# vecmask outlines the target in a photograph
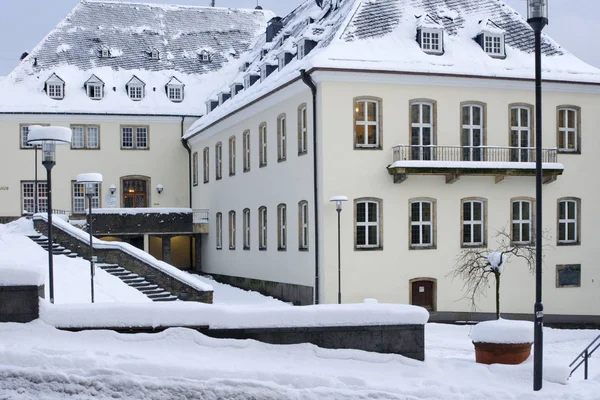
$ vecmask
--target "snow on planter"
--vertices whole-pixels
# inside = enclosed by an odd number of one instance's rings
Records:
[[[534,340],[534,326],[532,322],[528,321],[521,321],[501,319],[497,320],[481,322],[474,326],[471,332],[471,338],[474,343],[488,343],[511,344],[532,343]]]
[[[47,265],[32,264],[11,263],[0,261],[0,286],[40,286],[44,284],[46,277],[46,273]]]

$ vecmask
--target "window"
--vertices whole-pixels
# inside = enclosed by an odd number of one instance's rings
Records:
[[[421,28],[421,47],[425,52],[430,53],[438,54],[443,52],[442,40],[443,38],[443,31],[439,29],[433,29]]]
[[[355,234],[355,245],[357,249],[382,249],[381,236],[381,200],[377,199],[360,199],[355,201],[355,221],[356,225]]]
[[[566,198],[558,200],[558,245],[579,244],[580,242],[580,208],[581,200],[577,198]]]
[[[521,200],[512,200],[512,229],[511,236],[513,244],[533,244],[532,234],[533,232],[532,226],[533,216],[533,200],[525,199]]]
[[[277,121],[277,125],[278,157],[278,162],[285,161],[287,154],[287,135],[286,118],[285,113],[279,116]]]
[[[286,204],[280,204],[277,209],[278,219],[277,218],[278,234],[278,251],[285,251],[287,248],[287,219]]]
[[[434,102],[414,101],[410,103],[411,126],[411,160],[433,160],[434,130]]]
[[[133,84],[129,84],[128,87],[128,96],[133,100],[137,101],[141,100],[144,96],[144,89],[143,85]]]
[[[484,141],[484,107],[480,105],[470,104],[462,105],[462,122],[461,145],[463,146],[462,153],[462,161],[483,161],[484,159],[483,149]]]
[[[230,211],[229,214],[229,249],[231,250],[235,250],[236,244],[236,215],[235,211]]]
[[[198,152],[195,152],[193,153],[192,162],[193,186],[197,186],[198,184]]]
[[[357,98],[355,101],[355,148],[380,148],[380,122],[381,118],[380,111],[381,99]]]
[[[99,126],[95,125],[76,125],[71,127],[72,132],[72,136],[71,149],[99,149]]]
[[[47,86],[48,94],[49,97],[55,99],[62,99],[64,96],[63,90],[64,86],[64,84],[53,83],[49,83]]]
[[[110,50],[107,48],[103,47],[101,50],[101,58],[109,58],[110,56]]]
[[[558,148],[560,152],[571,153],[580,153],[580,109],[577,107],[562,107],[558,109]]]
[[[245,208],[243,211],[243,249],[245,250],[249,250],[250,248],[250,209]]]
[[[262,123],[259,127],[259,167],[265,167],[267,164],[267,127],[266,123]]]
[[[517,162],[525,162],[534,161],[530,154],[532,154],[531,143],[532,128],[531,125],[531,113],[532,107],[527,105],[522,106],[511,106],[510,121],[511,126],[510,131],[510,147],[514,147],[515,149],[510,151],[510,161]]]
[[[499,58],[504,58],[505,54],[504,38],[504,34],[498,34],[494,33],[484,32],[483,35],[483,41],[482,46],[485,52],[492,57]]]
[[[37,210],[35,201],[36,203],[35,181],[26,181],[21,183],[22,203],[22,209],[23,213],[47,212],[47,181],[37,181]]]
[[[33,124],[21,125],[20,128],[20,148],[22,149],[26,149],[41,148],[41,144],[36,145],[30,144],[27,143],[30,127],[35,125],[48,126],[47,124],[37,124],[31,123]]]
[[[220,180],[222,177],[222,144],[223,143],[219,142],[215,145],[215,154],[216,180]]]
[[[222,212],[221,214],[220,212],[216,214],[216,247],[217,251],[222,249]]]
[[[559,288],[577,287],[581,287],[581,264],[571,264],[569,265],[557,265],[556,270],[556,287]]]
[[[209,181],[209,149],[207,146],[203,151],[203,177],[204,183],[208,183]]]
[[[148,149],[148,127],[140,126],[121,126],[121,149]]]
[[[306,104],[302,104],[298,109],[298,155],[307,154],[307,108]]]
[[[486,206],[485,208],[486,202],[482,199],[462,199],[462,247],[469,247],[484,246],[486,241]]]
[[[100,84],[93,84],[89,83],[91,84],[87,84],[87,94],[89,98],[95,100],[99,100],[103,98],[103,86]]]
[[[309,234],[308,229],[309,225],[308,220],[309,216],[308,209],[308,201],[301,201],[299,204],[299,250],[303,251],[307,251],[309,247]]]
[[[86,184],[76,182],[72,182],[72,212],[75,214],[80,214],[85,213],[86,207],[86,198],[85,194],[86,188]],[[93,184],[94,188],[92,199],[92,208],[99,208],[100,204],[100,184],[98,183]]]
[[[435,220],[435,201],[432,199],[414,199],[410,201],[410,248],[435,248],[435,228],[434,224]]]
[[[160,58],[159,55],[159,51],[155,49],[152,49],[150,53],[151,60],[152,59],[158,60]]]
[[[168,86],[167,89],[168,95],[168,99],[174,102],[179,102],[183,100],[183,88],[178,86]]]
[[[299,43],[298,46],[298,58],[299,60],[303,58],[304,58],[305,54],[305,44],[303,43]]]
[[[250,143],[250,131],[245,131],[243,134],[243,171],[246,172],[250,171],[251,166],[250,161],[251,160],[250,155],[251,155],[250,150],[251,150]]]
[[[263,206],[259,208],[259,214],[258,212],[259,222],[259,250],[267,250],[267,208]]]
[[[234,176],[236,172],[236,141],[234,136],[232,136],[229,140],[229,176]]]

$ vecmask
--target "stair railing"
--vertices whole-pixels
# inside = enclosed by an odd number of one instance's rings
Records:
[[[584,363],[584,379],[587,380],[588,378],[588,373],[589,369],[588,366],[588,361],[596,350],[600,347],[600,334],[577,356],[569,366],[572,370],[569,376],[570,378],[576,370]],[[575,367],[572,366],[575,365]]]

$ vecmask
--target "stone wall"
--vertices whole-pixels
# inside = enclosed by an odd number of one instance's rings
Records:
[[[130,271],[144,277],[148,281],[158,285],[170,292],[181,300],[202,302],[211,304],[213,300],[213,291],[201,291],[188,285],[187,283],[182,282],[160,270],[155,268],[144,260],[140,259],[118,249],[98,249],[94,248],[94,254],[101,262],[111,264],[117,264]],[[85,242],[78,239],[63,231],[58,227],[54,225],[53,234],[53,240],[81,256],[89,259],[89,242]],[[43,220],[34,220],[34,227],[38,231],[47,236],[47,222]]]
[[[0,286],[0,323],[5,322],[10,322],[27,323],[39,318],[39,297],[44,298],[44,285],[40,286]]]
[[[139,234],[149,233],[156,234],[181,234],[185,233],[190,234],[193,232],[193,214],[190,212],[152,213],[153,212],[138,214],[100,213],[95,214],[92,212],[93,231],[95,235],[116,235]]]

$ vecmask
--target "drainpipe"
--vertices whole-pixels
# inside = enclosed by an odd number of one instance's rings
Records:
[[[315,304],[319,304],[319,280],[320,282],[319,273],[319,223],[318,212],[319,208],[318,195],[317,151],[317,88],[309,74],[306,73],[306,70],[302,69],[300,71],[302,81],[310,88],[312,94],[313,112],[313,157],[314,201],[315,233],[315,296],[314,300]]]
[[[189,199],[189,207],[192,208],[192,150],[188,142],[184,137],[185,132],[184,131],[184,121],[187,116],[181,116],[181,140],[183,147],[187,150],[188,154],[188,177]],[[191,267],[194,265],[193,258],[194,245],[192,240],[190,240],[190,245],[189,252]],[[192,215],[193,218],[193,212]]]

